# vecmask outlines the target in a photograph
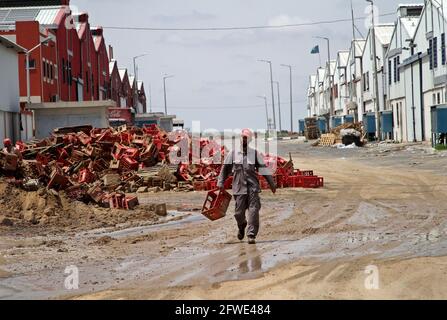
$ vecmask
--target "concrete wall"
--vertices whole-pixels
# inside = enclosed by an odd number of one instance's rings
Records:
[[[8,48],[1,44],[0,45],[0,142],[5,138],[9,138],[15,141],[20,140],[20,130],[19,113],[20,109],[19,102],[19,88],[18,65],[18,61],[17,52],[13,49]]]
[[[8,48],[0,44],[0,110],[8,112],[19,112],[19,89],[18,66],[18,59],[16,51]]]
[[[0,110],[0,143],[2,143],[4,138],[10,138],[14,142],[21,139],[20,138],[19,113],[15,113],[3,111]],[[3,148],[3,144],[1,144],[1,148]]]
[[[56,128],[70,126],[91,125],[98,128],[104,128],[109,127],[108,108],[117,106],[110,101],[100,102],[102,101],[91,101],[93,102],[73,103],[51,103],[36,105],[32,105],[30,109],[34,110],[34,114],[36,134],[36,138],[42,138],[46,137]]]

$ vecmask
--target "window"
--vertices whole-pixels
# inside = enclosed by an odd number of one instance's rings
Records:
[[[432,70],[433,68],[433,39],[429,39],[429,46],[428,50],[429,62],[429,69]]]
[[[43,70],[43,77],[46,78],[47,76],[47,70],[46,63],[47,62],[43,61],[43,66],[42,64]]]
[[[30,71],[31,69],[35,69],[36,67],[36,63],[35,59],[30,59],[29,62],[29,67]],[[25,63],[25,68],[26,66],[26,61]]]
[[[433,38],[433,43],[432,47],[433,51],[433,68],[437,68],[438,66],[438,48],[437,37]]]
[[[441,55],[442,65],[446,65],[447,61],[446,60],[446,48],[445,37],[445,33],[441,34]]]
[[[92,96],[96,95],[95,94],[95,90],[94,79],[93,72],[91,75],[91,88]]]
[[[396,69],[397,77],[397,81],[400,82],[400,56],[397,56],[397,71]]]
[[[396,119],[397,125],[399,128],[400,124],[400,104],[402,103],[396,103]]]
[[[438,91],[437,96],[437,104],[440,105],[441,103],[441,95]]]
[[[72,66],[71,62],[68,62],[68,83],[71,87],[72,83]]]
[[[388,84],[391,85],[392,83],[392,61],[390,60],[388,60]]]
[[[50,79],[53,80],[54,79],[53,75],[54,76],[53,64],[50,64]]]
[[[393,61],[394,63],[394,70],[393,77],[394,75],[393,79],[395,84],[397,81],[397,57],[394,57]]]
[[[46,64],[47,72],[47,77],[49,81],[51,78],[50,65],[48,61]]]
[[[369,91],[370,89],[370,83],[369,74],[369,70],[366,74],[366,91]]]

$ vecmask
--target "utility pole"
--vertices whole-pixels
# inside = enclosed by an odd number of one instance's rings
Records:
[[[281,113],[281,108],[280,91],[280,85],[279,81],[274,81],[277,87],[278,99],[278,103],[279,121],[279,131],[282,132],[282,128]]]
[[[316,37],[314,38],[322,39],[327,41],[328,57],[327,65],[329,84],[329,92],[330,90],[329,97],[329,102],[330,116],[330,120],[331,120],[334,114],[333,101],[333,91],[332,86],[331,69],[330,50],[330,39],[326,37]]]
[[[292,72],[292,66],[290,65],[281,64],[283,65],[280,65],[289,69],[289,73],[290,97],[290,117],[291,133],[293,133],[294,122],[293,119],[293,91]]]
[[[380,99],[378,79],[377,68],[377,61],[376,44],[375,29],[374,8],[374,4],[373,0],[365,0],[371,4],[372,25],[371,32],[373,50],[373,65],[374,71],[373,73],[374,77],[375,103],[375,112],[376,132],[376,136],[378,141],[382,140],[381,139],[381,132],[380,109]]]
[[[136,112],[138,113],[137,106],[138,108],[138,79],[136,61],[137,59],[148,55],[148,53],[144,53],[146,54],[143,54],[133,57],[133,62],[134,74],[136,85],[134,91],[134,102],[133,106]]]
[[[269,123],[268,110],[267,97],[265,96],[259,96],[257,97],[263,99],[265,104],[266,120],[266,126],[267,124],[266,130],[269,131]]]
[[[355,77],[357,73],[356,71],[356,67],[357,63],[356,58],[355,33],[355,20],[353,6],[352,0],[351,1],[351,9],[352,27],[352,31],[353,35],[351,47],[353,48],[354,56],[354,78],[351,73],[350,75],[351,79],[350,88],[350,100],[351,104],[353,102],[354,92],[354,83]]]
[[[149,112],[152,113],[152,94],[151,85],[149,82]]]
[[[167,101],[166,84],[166,79],[174,77],[173,75],[166,75],[163,77],[163,81],[164,97],[164,101],[165,113],[166,117],[168,115],[167,108]]]
[[[277,126],[276,125],[276,117],[275,102],[274,93],[273,78],[273,74],[272,61],[266,60],[258,60],[258,61],[266,63],[268,63],[270,68],[270,76],[271,90],[272,100],[273,116],[274,128],[276,131]]]
[[[49,41],[53,39],[50,36],[42,41],[37,45],[31,49],[25,51],[26,63],[26,72],[27,92],[27,103],[30,104],[31,104],[31,100],[30,75],[30,56],[32,52],[39,48],[44,44],[49,42]]]

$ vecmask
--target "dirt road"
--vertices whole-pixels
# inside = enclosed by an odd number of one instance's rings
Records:
[[[217,222],[209,222],[195,210],[200,208],[204,199],[204,193],[169,193],[147,194],[140,198],[143,203],[167,201],[172,209],[168,217],[135,226],[117,225],[93,230],[53,232],[38,229],[12,230],[5,227],[0,228],[0,298],[56,298],[101,299],[141,298],[146,299],[280,299],[423,298],[447,298],[444,282],[447,278],[447,243],[446,162],[445,153],[432,153],[426,146],[378,146],[364,149],[342,150],[315,148],[297,141],[280,142],[280,154],[287,155],[291,152],[297,169],[311,169],[325,178],[325,189],[281,189],[276,196],[266,191],[262,195],[261,229],[257,244],[253,246],[237,241],[232,208],[226,218]],[[65,268],[73,265],[79,269],[80,287],[72,292],[64,288]],[[364,282],[371,278],[364,270],[378,270],[378,289],[368,289]]]

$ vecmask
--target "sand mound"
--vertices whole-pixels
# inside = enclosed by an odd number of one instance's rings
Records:
[[[28,192],[0,180],[0,227],[25,226],[31,226],[54,227],[61,231],[65,229],[91,229],[103,227],[110,227],[125,223],[136,221],[155,221],[159,218],[155,213],[152,206],[140,206],[135,210],[125,210],[101,208],[95,205],[88,205],[78,201],[74,201],[65,196],[63,192],[59,193],[53,190],[49,190],[42,188],[34,192]]]

